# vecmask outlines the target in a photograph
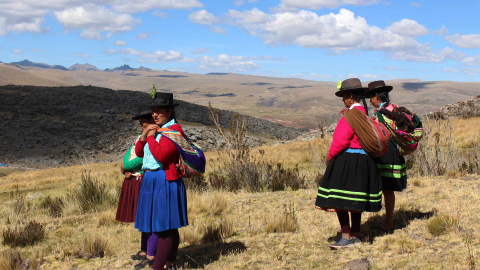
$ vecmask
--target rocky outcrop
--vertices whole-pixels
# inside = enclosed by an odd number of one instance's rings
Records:
[[[0,86],[0,154],[0,162],[38,168],[51,167],[67,164],[76,164],[84,162],[108,162],[121,159],[131,143],[140,132],[136,122],[131,120],[138,105],[149,101],[149,95],[138,91],[116,90],[90,86],[54,87],[15,86]],[[187,135],[194,139],[207,151],[221,147],[226,143],[216,137],[209,115],[209,108],[179,100],[180,106],[176,108],[176,117],[182,124]],[[252,117],[248,117],[250,135],[249,142],[253,147],[262,143],[258,136],[265,136],[281,140],[292,140],[307,130],[288,128],[272,122]],[[220,123],[226,128],[234,112],[220,110]]]
[[[439,109],[436,113],[433,113],[435,116],[444,118],[447,117],[458,117],[465,118],[476,117],[480,116],[480,95],[475,97],[444,106]]]

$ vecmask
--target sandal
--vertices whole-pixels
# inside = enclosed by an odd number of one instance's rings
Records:
[[[142,260],[146,259],[146,253],[144,251],[140,251],[135,254],[131,256],[131,259],[134,260]],[[145,255],[140,255],[140,253],[145,253]]]
[[[143,260],[139,263],[134,266],[134,269],[142,269],[146,267],[147,265],[151,267],[154,264],[155,260],[150,260],[147,259]]]

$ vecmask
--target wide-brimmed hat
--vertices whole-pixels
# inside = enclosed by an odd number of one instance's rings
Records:
[[[155,94],[150,105],[152,107],[169,107],[178,106],[179,104],[174,102],[173,97],[173,93],[159,92]]]
[[[137,107],[137,113],[133,118],[132,116],[132,120],[137,120],[141,118],[147,118],[147,119],[152,117],[152,110],[150,105],[146,104],[145,104]]]
[[[374,81],[369,83],[368,85],[368,89],[365,93],[365,96],[369,96],[376,93],[387,92],[387,93],[391,91],[394,88],[391,86],[387,86],[383,80],[377,80],[379,81]]]
[[[337,85],[337,89],[338,89],[335,94],[336,96],[341,97],[342,97],[343,93],[350,92],[361,92],[361,93],[365,92],[368,88],[364,87],[362,87],[360,80],[357,78],[350,78],[343,81],[339,81]]]

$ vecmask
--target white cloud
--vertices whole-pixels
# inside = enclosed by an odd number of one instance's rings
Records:
[[[149,34],[147,33],[141,32],[143,33],[140,33],[135,37],[139,39],[144,39],[148,38]]]
[[[74,52],[76,53],[72,53],[72,57],[73,56],[81,58],[88,58],[91,56],[87,53],[82,53]]]
[[[396,33],[373,26],[368,25],[363,17],[355,17],[353,12],[342,8],[338,14],[331,13],[321,16],[311,11],[303,10],[296,12],[287,12],[272,14],[267,14],[255,8],[244,12],[231,10],[227,13],[233,24],[245,29],[252,35],[259,35],[267,45],[275,46],[281,45],[296,45],[311,48],[326,48],[338,54],[348,50],[383,51],[392,58],[400,60],[426,62],[437,62],[463,56],[448,47],[437,52],[433,52],[428,43],[422,45],[411,36],[417,35],[425,31],[424,27],[413,21],[405,21],[401,24],[415,25],[417,30],[404,33]]]
[[[114,45],[121,46],[125,46],[128,44],[124,41],[119,40],[115,42],[114,41]]]
[[[200,48],[192,52],[195,54],[202,54],[207,52],[210,50],[207,48]]]
[[[111,37],[111,35],[115,33],[133,30],[134,25],[140,22],[139,20],[135,19],[130,15],[125,13],[121,14],[117,13],[105,8],[92,5],[85,5],[87,6],[77,7],[54,13],[57,18],[67,30],[82,29],[81,35],[87,39],[103,39],[102,32],[107,32],[107,37]]]
[[[218,27],[212,27],[210,30],[211,32],[225,35],[229,32],[228,31],[225,27],[216,26]]]
[[[247,57],[239,56],[230,56],[225,54],[221,54],[214,58],[207,56],[203,56],[198,67],[205,70],[236,72],[243,72],[247,70],[258,69],[262,68],[262,66],[255,63]]]
[[[333,75],[329,74],[318,74],[314,73],[306,74],[300,73],[296,73],[294,74],[290,74],[290,76],[294,78],[298,78],[312,80],[329,80],[333,78]]]
[[[115,54],[118,52],[114,49],[105,49],[101,52],[104,54]]]
[[[480,55],[474,55],[476,56],[468,57],[467,57],[461,60],[461,62],[466,64],[470,66],[480,66]]]
[[[157,51],[150,53],[142,51],[137,50],[132,48],[126,48],[122,49],[120,53],[123,54],[137,56],[138,58],[137,62],[148,63],[171,62],[193,62],[194,59],[183,56],[181,52],[171,50],[167,52],[163,51]]]
[[[31,48],[33,49],[29,49],[33,52],[42,52],[42,50],[40,49]]]
[[[477,34],[465,35],[456,34],[452,36],[447,36],[446,38],[450,43],[454,44],[459,47],[464,48],[480,48],[480,34]]]
[[[457,69],[448,67],[446,67],[442,69],[443,72],[452,73],[457,73],[461,72]]]
[[[168,17],[168,13],[159,11],[158,10],[154,12],[153,15],[160,18],[164,19]]]
[[[237,0],[239,1],[235,1],[234,4],[234,5],[239,6],[243,5],[244,4],[245,4],[243,0]]]
[[[436,35],[445,35],[449,33],[448,29],[443,25],[442,26],[442,27],[437,30],[436,29],[433,33]]]
[[[18,53],[22,53],[25,51],[18,49],[16,49],[12,52],[16,53],[20,54]]]
[[[444,72],[451,73],[462,73],[469,76],[476,76],[480,74],[480,68],[474,68],[458,69],[448,67],[444,67],[442,71]]]
[[[196,0],[184,0],[180,1],[176,0],[144,0],[140,1],[122,0],[116,0],[111,4],[115,10],[122,12],[134,13],[141,12],[154,9],[188,9],[204,7],[202,3]],[[103,0],[104,4],[108,4],[110,1]]]
[[[140,21],[128,15],[149,10],[162,9],[190,9],[203,7],[203,4],[197,0],[184,0],[180,1],[172,0],[148,0],[142,1],[120,0],[114,0],[110,1],[104,0],[45,0],[41,1],[35,0],[0,0],[0,35],[5,35],[9,32],[23,33],[26,32],[41,33],[49,30],[42,27],[46,16],[51,13],[55,14],[60,23],[62,23],[66,30],[79,29],[83,30],[82,35],[88,39],[102,39],[100,32],[106,32],[110,35],[119,32],[132,30],[133,26]],[[155,16],[165,16],[159,11],[154,11]],[[107,17],[102,17],[98,15],[104,15]],[[74,17],[69,18],[70,15]]]
[[[403,35],[407,36],[414,37],[420,36],[428,34],[428,29],[424,26],[417,23],[416,21],[408,19],[402,19],[402,20],[398,22],[394,22],[391,26],[386,29],[387,30],[395,34]]]
[[[282,0],[278,8],[274,9],[276,11],[292,11],[296,9],[314,9],[316,10],[324,8],[334,9],[346,5],[362,6],[367,5],[376,4],[380,1],[376,0]]]
[[[190,14],[189,16],[189,20],[195,23],[199,24],[203,24],[210,25],[214,23],[218,20],[214,15],[203,9],[203,10],[196,11]]]
[[[416,7],[420,7],[423,5],[420,3],[413,2],[412,1],[411,6]]]

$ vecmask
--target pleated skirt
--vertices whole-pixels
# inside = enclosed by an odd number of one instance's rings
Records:
[[[172,181],[167,181],[163,170],[145,172],[143,176],[142,185],[139,193],[139,197],[135,222],[135,228],[142,232],[160,232],[172,229],[177,229],[188,225],[187,210],[187,201],[185,185],[182,178]]]
[[[407,186],[407,178],[406,165],[404,157],[398,155],[394,145],[390,145],[387,151],[387,153],[376,160],[380,175],[382,179],[382,189],[389,191],[400,191],[404,190]]]
[[[129,178],[125,178],[123,182],[120,194],[116,215],[116,220],[123,222],[134,222],[136,215],[139,192],[141,186],[142,180],[141,176],[138,177],[132,176]]]
[[[382,192],[381,179],[375,161],[367,154],[343,152],[331,161],[327,167],[324,176],[318,189],[316,203],[316,207],[328,211],[342,211],[377,212],[381,210]]]

